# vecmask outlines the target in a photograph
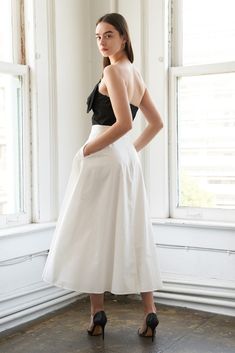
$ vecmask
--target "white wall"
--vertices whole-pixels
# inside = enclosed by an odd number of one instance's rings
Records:
[[[56,51],[57,77],[57,99],[58,153],[58,157],[59,193],[61,202],[63,192],[68,176],[71,164],[72,157],[85,140],[90,127],[90,122],[86,112],[86,100],[90,86],[90,60],[91,55],[90,40],[89,13],[89,2],[81,0],[71,0],[67,1],[59,0],[55,2]]]
[[[164,41],[165,35],[162,30],[164,26],[165,4],[164,0],[133,0],[129,1],[93,0],[55,0],[54,5],[54,18],[47,17],[46,26],[40,26],[40,16],[45,16],[45,10],[48,6],[46,0],[34,0],[38,10],[34,20],[38,24],[34,29],[39,36],[47,38],[47,29],[55,45],[55,52],[49,58],[56,69],[55,78],[51,83],[55,97],[55,109],[48,113],[48,126],[55,131],[54,141],[50,141],[50,133],[47,142],[48,149],[41,151],[41,159],[53,150],[54,156],[49,163],[54,163],[47,172],[56,174],[51,178],[51,185],[58,185],[55,189],[58,209],[62,199],[74,154],[85,140],[89,132],[91,124],[90,117],[86,113],[86,99],[91,89],[100,77],[102,64],[96,46],[94,35],[95,23],[98,17],[107,12],[118,10],[126,17],[130,27],[137,65],[141,70],[165,123],[165,129],[142,154],[143,165],[154,225],[155,239],[158,246],[162,276],[164,281],[165,291],[157,293],[157,301],[200,308],[205,310],[228,313],[235,316],[235,270],[235,238],[234,229],[225,226],[178,222],[167,219],[168,202],[165,197],[167,189],[167,104],[166,100],[167,80],[167,56]],[[0,281],[1,285],[0,300],[0,313],[1,331],[67,304],[77,298],[77,293],[67,291],[48,285],[41,281],[41,276],[54,227],[53,218],[54,211],[49,213],[51,200],[47,201],[46,185],[39,183],[39,199],[45,201],[44,217],[36,223],[29,226],[19,227],[0,231]],[[143,120],[140,113],[135,122],[135,135],[143,126]],[[41,70],[39,54],[37,64],[32,67],[32,75],[37,77]],[[44,111],[39,109],[35,115],[39,122],[43,119]],[[37,50],[42,57],[45,53],[37,42]],[[43,174],[44,166],[38,161],[37,167]],[[50,27],[50,19],[55,24],[54,29]],[[39,142],[45,144],[41,135]],[[47,45],[51,48],[50,37]],[[56,140],[57,148],[53,147]]]

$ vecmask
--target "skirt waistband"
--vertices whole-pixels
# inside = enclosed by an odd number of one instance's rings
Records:
[[[106,130],[112,126],[108,125],[101,125],[95,124],[97,125],[92,125],[91,128],[91,132],[93,133],[98,132],[96,133],[100,132],[104,132],[102,131]]]
[[[96,124],[98,125],[92,125],[89,136],[88,140],[89,140],[95,136],[99,135],[100,134],[106,130],[107,130],[112,126],[108,125],[100,125]],[[128,132],[121,136],[118,140],[130,140],[130,132],[132,131],[128,131]]]

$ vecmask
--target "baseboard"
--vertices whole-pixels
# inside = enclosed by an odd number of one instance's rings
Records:
[[[235,316],[235,282],[227,283],[229,282],[218,284],[218,281],[210,280],[206,282],[202,280],[195,281],[193,282],[188,279],[179,279],[171,277],[163,280],[163,290],[154,292],[154,297],[156,303],[190,308],[203,311],[232,316]],[[140,296],[131,296],[134,298],[140,298]]]
[[[78,294],[77,292],[73,292],[56,288],[52,286],[46,286],[44,287],[39,287],[30,291],[29,288],[24,293],[21,289],[20,293],[16,293],[6,298],[1,297],[0,300],[1,311],[0,318],[0,332],[8,330],[35,319],[53,311],[61,308],[66,306],[75,301],[85,296],[84,294]]]
[[[163,283],[163,289],[158,291],[154,292],[154,297],[156,304],[162,304],[174,306],[179,306],[224,315],[235,316],[235,283],[221,282],[218,285],[218,280],[214,280],[212,279],[207,281],[203,280],[192,281],[192,278],[176,278],[178,277],[173,275],[169,278],[164,278]],[[131,295],[130,298],[141,299],[140,295]]]
[[[157,303],[168,305],[185,307],[198,310],[204,311],[231,316],[235,316],[235,301],[229,300],[218,299],[207,297],[199,297],[195,295],[186,295],[177,293],[157,292],[154,295]]]

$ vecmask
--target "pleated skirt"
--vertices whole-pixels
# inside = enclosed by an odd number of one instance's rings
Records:
[[[154,240],[154,235],[150,217],[149,207],[140,159],[128,132],[117,140],[101,150],[87,156],[83,156],[83,146],[110,127],[106,125],[92,125],[88,139],[73,158],[70,174],[46,261],[42,276],[43,281],[65,289],[76,291],[80,293],[102,293],[106,291],[116,294],[137,294],[141,292],[154,291],[162,288],[157,250]]]

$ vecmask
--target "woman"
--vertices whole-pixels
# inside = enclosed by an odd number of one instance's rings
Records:
[[[152,100],[141,76],[133,64],[133,54],[127,24],[123,16],[117,13],[110,13],[100,18],[96,25],[97,45],[103,57],[104,65],[102,78],[97,84],[87,100],[87,111],[93,110],[91,133],[85,143],[74,157],[70,176],[43,275],[43,280],[60,287],[90,294],[91,310],[91,322],[87,331],[91,335],[103,335],[107,319],[104,309],[104,292],[108,291],[117,294],[141,293],[144,309],[144,324],[138,331],[139,335],[144,337],[155,336],[158,320],[152,292],[161,288],[161,282],[147,200],[141,165],[138,153],[159,131],[163,126],[161,118]],[[130,129],[139,108],[147,119],[148,125],[133,145],[130,139]]]

